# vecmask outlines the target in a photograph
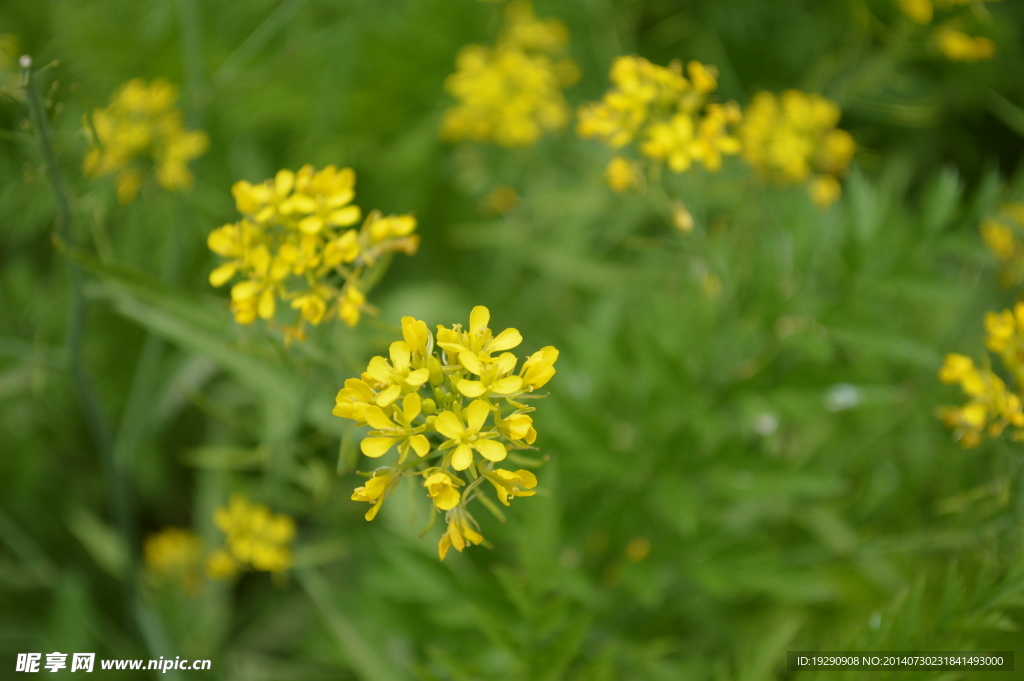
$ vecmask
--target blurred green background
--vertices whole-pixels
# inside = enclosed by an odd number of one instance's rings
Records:
[[[205,3],[194,0],[7,0],[0,8],[0,33],[14,33],[38,66],[60,60],[42,77],[61,171],[71,187],[74,238],[86,267],[83,361],[113,453],[106,468],[78,399],[67,360],[71,280],[68,257],[54,248],[55,206],[24,103],[4,96],[0,112],[0,668],[11,679],[17,652],[95,652],[102,658],[208,657],[213,671],[168,673],[164,678],[511,680],[1011,679],[1021,672],[784,672],[786,650],[1015,650],[1024,669],[1024,476],[1019,442],[994,441],[964,452],[934,414],[962,397],[935,377],[945,352],[981,355],[983,312],[1011,306],[1016,294],[996,286],[997,264],[978,238],[977,223],[1004,201],[1024,196],[1020,163],[1024,140],[1024,7],[1012,0],[965,9],[994,15],[982,28],[1000,47],[995,59],[974,64],[944,61],[894,2],[536,0],[536,13],[566,22],[583,79],[565,93],[572,106],[601,97],[613,58],[634,52],[661,64],[694,58],[719,67],[721,96],[745,104],[758,89],[818,91],[838,102],[859,150],[839,203],[824,212],[812,206],[802,187],[761,186],[735,161],[715,175],[695,171],[666,180],[696,219],[690,235],[674,230],[667,207],[642,194],[613,195],[601,179],[608,152],[567,129],[526,150],[443,144],[436,131],[450,99],[442,88],[461,46],[494,41],[502,5],[468,0],[258,0]],[[544,465],[538,496],[515,502],[504,525],[480,513],[492,550],[476,547],[438,562],[435,535],[419,540],[428,504],[399,489],[372,524],[352,495],[357,433],[330,414],[335,392],[392,341],[402,314],[450,326],[479,304],[490,307],[494,328],[518,327],[526,350],[559,347],[558,372],[535,416]],[[416,214],[423,245],[415,257],[399,257],[370,298],[381,313],[353,331],[329,324],[289,350],[263,328],[234,325],[224,292],[209,287],[208,231],[236,218],[230,186],[308,163],[354,167],[359,206]],[[116,204],[111,181],[82,179],[83,114],[135,76],[176,82],[188,124],[211,135],[210,151],[193,165],[197,184],[180,195],[151,186],[128,207]],[[187,596],[148,583],[140,565],[142,539],[167,526],[193,527],[213,541],[211,511],[237,489],[297,519],[296,566],[283,581],[258,573]],[[514,211],[497,217],[480,206],[500,186],[513,187],[521,199]]]

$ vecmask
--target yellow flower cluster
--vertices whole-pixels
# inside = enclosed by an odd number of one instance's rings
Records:
[[[987,247],[1003,265],[999,275],[1000,284],[1006,287],[1010,287],[1024,284],[1024,245],[1018,235],[1024,228],[1024,202],[1012,202],[1002,206],[995,217],[985,218],[980,227],[982,238]]]
[[[783,184],[799,183],[811,178],[809,189],[813,201],[820,206],[828,206],[841,196],[841,186],[838,179],[844,174],[855,150],[854,140],[849,133],[836,127],[841,114],[839,107],[833,102],[819,95],[806,93],[796,90],[788,90],[779,95],[763,91],[755,95],[746,111],[740,132],[744,160],[765,178]]]
[[[987,313],[985,318],[986,348],[999,356],[1005,369],[1012,377],[1012,390],[991,368],[975,366],[971,358],[957,354],[948,354],[939,372],[939,380],[949,384],[958,384],[969,399],[965,406],[942,408],[939,416],[947,426],[953,428],[958,439],[965,448],[975,447],[980,443],[985,433],[994,438],[1000,436],[1008,426],[1015,428],[1014,438],[1024,438],[1024,408],[1019,392],[1024,383],[1024,303],[1018,303],[1013,310]]]
[[[739,152],[741,144],[731,129],[741,120],[740,108],[734,103],[709,103],[708,98],[717,88],[717,73],[714,68],[695,61],[688,62],[685,76],[681,62],[673,62],[667,67],[658,66],[639,56],[617,57],[609,74],[613,85],[600,102],[588,103],[579,108],[577,132],[582,138],[596,138],[612,149],[621,149],[634,142],[643,156],[665,164],[674,172],[685,172],[696,162],[713,172],[721,167],[723,155],[733,155]],[[606,170],[606,178],[613,189],[621,191],[635,185],[642,176],[635,164],[621,156],[615,156]]]
[[[236,323],[250,325],[258,318],[270,321],[275,317],[278,301],[287,302],[297,312],[296,323],[282,327],[288,340],[305,338],[304,323],[319,325],[324,319],[339,318],[351,327],[357,324],[366,306],[364,282],[372,269],[386,265],[384,256],[395,252],[416,253],[420,237],[414,234],[417,224],[412,214],[384,216],[378,211],[370,212],[359,229],[353,229],[363,216],[359,207],[353,204],[355,176],[353,169],[329,166],[318,171],[308,164],[296,172],[281,169],[273,179],[255,185],[241,180],[231,188],[242,219],[214,230],[208,237],[208,248],[226,260],[209,275],[211,285],[221,287],[237,275],[241,278],[231,289],[231,306]]]
[[[957,19],[953,19],[934,29],[932,34],[934,42],[939,52],[948,59],[954,61],[974,62],[992,58],[997,50],[997,46],[991,39],[981,36],[973,36],[956,28]],[[986,16],[977,10],[980,6],[972,0],[898,0],[901,11],[918,24],[925,25],[932,23],[936,10],[948,13],[960,6],[976,4],[975,16]],[[1000,0],[984,0],[991,3]]]
[[[569,120],[570,111],[561,90],[577,81],[579,74],[575,62],[563,56],[568,42],[568,30],[556,19],[540,20],[534,15],[530,4],[523,0],[508,3],[503,29],[495,46],[469,45],[461,50],[456,61],[456,72],[446,79],[445,88],[459,103],[445,112],[441,128],[442,137],[452,141],[465,140],[496,143],[508,147],[524,147],[534,144],[545,132],[563,128]]]
[[[131,202],[137,195],[144,181],[148,168],[140,159],[151,159],[157,182],[166,189],[176,190],[190,186],[193,178],[186,164],[204,153],[209,145],[205,132],[185,130],[181,111],[174,107],[178,90],[164,79],[157,79],[148,84],[143,79],[134,79],[119,87],[107,108],[94,109],[85,126],[89,133],[90,147],[85,156],[83,166],[84,174],[95,177],[115,174],[117,195],[122,205]]]
[[[364,516],[372,521],[383,503],[403,478],[418,476],[437,510],[446,513],[447,529],[438,546],[442,561],[451,547],[459,551],[483,541],[476,522],[466,508],[469,501],[478,498],[487,506],[495,508],[479,488],[485,481],[492,485],[500,502],[506,506],[513,497],[533,495],[537,480],[531,471],[500,468],[495,465],[518,456],[513,452],[532,448],[537,436],[530,413],[535,410],[523,402],[540,397],[533,392],[545,386],[554,374],[558,351],[550,345],[527,357],[517,372],[518,357],[508,351],[520,345],[523,337],[512,327],[495,335],[488,326],[491,316],[487,307],[477,306],[471,311],[468,330],[457,324],[451,328],[437,327],[436,338],[424,322],[407,316],[402,319],[403,340],[390,344],[389,359],[374,356],[361,378],[347,380],[337,395],[333,414],[373,428],[361,444],[362,453],[376,459],[395,449],[398,454],[396,465],[379,468],[351,497],[374,505]]]
[[[201,585],[201,565],[203,550],[202,539],[190,530],[171,527],[147,538],[143,547],[143,558],[150,580],[157,584],[174,583],[181,587],[184,592],[191,595],[197,593]]]
[[[239,494],[234,494],[226,506],[216,508],[213,517],[216,526],[225,534],[225,546],[213,552],[206,560],[206,572],[211,578],[218,579],[230,578],[245,568],[281,574],[292,566],[293,558],[289,545],[294,537],[296,529],[292,518],[283,514],[273,514],[267,506],[251,502]]]

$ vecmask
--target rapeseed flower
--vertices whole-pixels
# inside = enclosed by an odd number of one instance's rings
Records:
[[[360,444],[363,454],[376,459],[396,448],[399,453],[395,465],[378,469],[365,485],[356,489],[351,499],[374,504],[365,517],[371,521],[402,478],[418,475],[436,511],[445,513],[447,530],[440,540],[439,551],[442,560],[451,546],[461,552],[467,544],[479,544],[484,540],[466,506],[484,492],[479,486],[486,480],[495,488],[498,501],[507,506],[512,498],[532,496],[538,480],[530,470],[506,470],[495,465],[507,459],[526,462],[517,452],[532,449],[538,435],[526,401],[542,397],[534,393],[554,377],[558,351],[550,345],[528,356],[516,372],[519,360],[511,351],[524,341],[518,330],[511,327],[495,334],[490,327],[490,311],[481,305],[472,309],[468,326],[438,327],[434,335],[423,321],[410,317],[402,318],[402,340],[391,343],[388,360],[380,355],[371,359],[366,371],[358,378],[349,378],[337,395],[333,414],[373,428]]]
[[[579,108],[577,131],[582,138],[596,138],[615,151],[635,142],[641,155],[667,166],[673,172],[686,172],[697,162],[713,173],[721,168],[723,155],[736,155],[739,151],[739,141],[731,131],[741,118],[739,107],[733,103],[723,104],[710,103],[710,97],[717,88],[717,71],[712,67],[693,60],[686,67],[685,76],[681,62],[673,62],[667,67],[658,66],[639,56],[626,56],[617,58],[609,72],[613,86],[600,102],[585,104]],[[616,155],[605,170],[607,183],[617,192],[639,184],[638,170],[625,156]]]
[[[123,204],[130,203],[138,194],[148,173],[152,172],[158,184],[166,189],[175,190],[190,187],[194,178],[188,168],[188,162],[204,154],[210,141],[204,132],[186,130],[182,114],[174,105],[177,98],[177,89],[164,79],[157,79],[147,84],[143,79],[133,79],[118,88],[107,107],[94,109],[86,124],[90,145],[83,162],[85,175],[96,177],[114,174],[118,199]]]
[[[231,188],[241,220],[215,229],[208,237],[208,247],[224,260],[210,273],[210,284],[219,288],[236,277],[241,278],[231,287],[231,308],[236,322],[245,326],[259,319],[274,322],[281,301],[296,312],[295,322],[282,327],[287,341],[305,339],[305,323],[316,326],[329,319],[341,319],[349,328],[357,325],[362,313],[368,310],[365,293],[373,269],[385,266],[385,255],[397,252],[415,254],[419,244],[415,218],[410,214],[385,216],[375,210],[364,218],[361,210],[355,203],[355,172],[350,168],[327,167],[318,171],[308,164],[297,171],[283,170],[261,184],[239,181]],[[363,218],[362,227],[354,228]]]
[[[965,23],[975,24],[989,19],[988,13],[983,10],[981,4],[970,0],[898,0],[899,9],[915,22],[923,26],[931,25],[937,14],[944,15],[943,23],[930,31],[931,38],[939,54],[952,61],[974,62],[992,58],[998,49],[996,43],[987,37],[970,35],[961,29]],[[974,4],[974,11],[969,13],[958,11],[958,7]],[[987,2],[996,2],[1000,0],[983,0]]]
[[[202,576],[201,571],[203,549],[202,540],[192,531],[180,528],[170,527],[146,538],[143,547],[143,561],[150,579],[156,584],[175,583],[187,594],[194,595],[200,589]]]
[[[570,110],[561,90],[578,80],[578,69],[573,61],[563,56],[569,39],[567,28],[557,19],[539,20],[528,2],[518,0],[508,4],[501,33],[494,47],[470,45],[462,49],[456,59],[456,71],[445,80],[445,88],[459,103],[446,111],[441,128],[442,137],[453,141],[464,140],[495,143],[508,147],[524,147],[532,145],[545,133],[563,128],[569,120]]]
[[[251,502],[238,493],[231,497],[228,505],[215,509],[213,517],[215,525],[226,535],[224,549],[216,551],[207,561],[207,574],[214,578],[229,576],[240,570],[248,568],[275,573],[281,573],[289,569],[293,562],[290,544],[294,537],[296,529],[292,518],[283,514],[274,514],[267,506]]]
[[[995,216],[984,219],[980,227],[981,235],[985,244],[1002,265],[999,275],[999,281],[1002,286],[1009,287],[1024,284],[1024,243],[1020,238],[1021,230],[1024,230],[1024,203],[1015,201],[1001,206]]]
[[[1011,378],[1010,386],[987,365],[979,368],[967,355],[948,354],[939,372],[940,381],[949,384],[959,384],[969,401],[961,407],[946,407],[940,410],[940,417],[946,425],[954,429],[957,438],[965,448],[978,446],[986,433],[993,438],[1000,436],[1007,427],[1015,428],[1014,438],[1024,437],[1024,406],[1019,392],[1024,383],[1024,303],[1019,303],[1011,310],[987,313],[985,317],[986,348],[999,357],[1004,368]]]
[[[816,205],[826,206],[835,201],[842,192],[838,179],[844,174],[855,150],[854,140],[848,132],[837,128],[841,113],[837,104],[819,95],[788,89],[780,95],[764,92],[756,94],[744,114],[740,133],[743,159],[765,179],[782,184],[795,184],[810,180],[809,191]]]

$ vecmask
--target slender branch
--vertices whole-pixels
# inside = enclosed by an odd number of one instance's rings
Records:
[[[122,581],[126,626],[135,627],[134,606],[136,596],[134,534],[133,517],[127,483],[113,457],[110,433],[92,386],[85,372],[82,360],[86,307],[84,292],[84,275],[76,263],[69,260],[72,288],[72,298],[69,312],[68,349],[69,366],[76,395],[102,467],[110,511],[128,547],[129,567]],[[74,235],[71,227],[72,215],[68,195],[56,161],[51,134],[38,84],[38,75],[50,67],[33,73],[31,56],[23,55],[19,61],[26,101],[46,176],[54,195],[58,218],[56,238],[61,239],[70,246],[74,246]]]

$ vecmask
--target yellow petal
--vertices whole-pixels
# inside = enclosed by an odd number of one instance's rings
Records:
[[[220,266],[211,272],[209,279],[210,284],[215,287],[219,287],[228,282],[235,274],[237,270],[237,265],[234,263],[228,263]]]
[[[470,317],[470,332],[473,333],[486,328],[489,322],[490,316],[488,308],[484,306],[477,306],[472,309]]]
[[[408,384],[414,386],[421,386],[429,380],[430,373],[429,369],[424,367],[410,372],[405,381]]]
[[[387,437],[370,437],[363,440],[360,447],[363,454],[372,458],[376,458],[385,454],[395,443],[398,439]]]
[[[479,440],[474,444],[484,458],[495,462],[505,460],[507,453],[505,447],[500,443],[494,440]]]
[[[421,457],[424,457],[431,449],[429,441],[423,434],[419,434],[410,438],[409,442],[416,454]]]
[[[382,410],[378,405],[371,405],[365,408],[363,419],[373,428],[380,429],[394,428],[396,425]]]
[[[404,371],[409,368],[411,360],[411,349],[405,341],[395,341],[390,345],[389,352],[393,365],[396,371]]]
[[[470,372],[478,376],[481,376],[484,370],[484,366],[475,353],[468,351],[461,351],[458,356],[459,362]]]
[[[387,362],[383,357],[375,356],[370,361],[367,368],[367,373],[378,382],[388,384],[391,380],[391,369]]]
[[[434,504],[438,509],[446,511],[451,509],[458,505],[461,497],[459,491],[450,486],[434,498]]]
[[[324,220],[318,216],[314,215],[302,219],[299,223],[299,230],[306,234],[316,234],[322,231],[324,224]]]
[[[378,395],[376,401],[377,405],[381,407],[386,407],[393,403],[401,394],[401,387],[397,385],[392,385],[387,388]]]
[[[466,411],[467,425],[469,429],[476,430],[480,430],[484,424],[490,412],[490,406],[485,400],[474,400],[468,407]]]
[[[456,470],[461,471],[469,468],[473,461],[472,449],[468,445],[460,444],[456,449],[452,458],[452,467]]]
[[[483,383],[479,381],[459,380],[456,386],[460,393],[470,398],[475,398],[483,395],[486,390],[486,388]]]
[[[514,328],[508,328],[503,331],[489,343],[488,349],[493,352],[498,352],[511,349],[519,345],[522,341],[522,337],[518,330]]]
[[[346,206],[330,214],[329,219],[329,223],[334,226],[346,227],[354,224],[359,221],[361,214],[360,208],[356,206]]]
[[[492,384],[492,391],[497,394],[504,395],[511,394],[520,390],[522,386],[522,378],[517,376],[510,376],[503,379],[501,379]]]
[[[420,396],[416,393],[410,393],[403,399],[403,416],[407,424],[411,424],[413,420],[420,414],[422,405]]]
[[[443,435],[454,440],[461,438],[465,432],[465,427],[456,415],[450,411],[445,411],[438,415],[434,422],[435,429]]]

